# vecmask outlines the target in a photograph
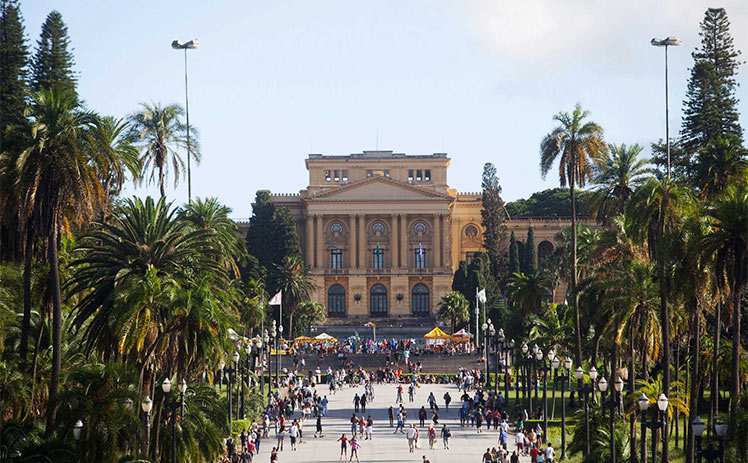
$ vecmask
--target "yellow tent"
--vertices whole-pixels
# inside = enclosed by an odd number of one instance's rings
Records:
[[[425,339],[434,340],[448,340],[452,338],[447,334],[442,331],[439,327],[435,327],[435,328],[425,335],[424,336]]]

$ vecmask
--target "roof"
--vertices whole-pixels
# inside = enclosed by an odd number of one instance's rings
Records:
[[[372,151],[364,151],[361,153],[354,153],[346,155],[326,155],[315,153],[307,155],[309,160],[322,160],[361,159],[447,159],[447,153],[435,153],[428,155],[407,155],[403,153],[395,153],[390,150],[376,150]]]
[[[429,339],[451,339],[451,337],[442,331],[439,327],[436,327],[428,333],[424,335],[424,338]]]

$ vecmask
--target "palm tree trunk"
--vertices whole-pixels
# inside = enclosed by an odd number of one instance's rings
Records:
[[[56,213],[51,222],[47,246],[49,264],[50,290],[52,298],[52,361],[49,388],[49,394],[46,417],[45,436],[50,436],[55,427],[61,366],[61,342],[62,326],[61,293],[59,275],[58,246],[58,223]]]
[[[635,353],[634,349],[635,335],[634,325],[632,324],[629,328],[628,351],[629,370],[628,375],[628,390],[631,392],[635,391]],[[630,435],[631,449],[637,449],[636,418],[636,412],[630,415]],[[638,461],[639,457],[639,453],[635,451],[631,452],[634,462]]]
[[[731,436],[735,436],[737,426],[735,421],[740,391],[739,351],[741,342],[740,313],[740,296],[739,292],[736,288],[736,276],[738,269],[736,268],[731,279],[730,286],[733,298],[732,331],[732,347],[731,370],[730,395],[730,423],[729,427]],[[740,265],[738,261],[736,267]]]
[[[711,400],[708,424],[708,436],[711,436],[715,416],[719,413],[719,364],[718,360],[719,352],[719,346],[721,335],[721,301],[718,299],[715,309],[715,326],[714,331],[712,368],[711,381]]]
[[[676,377],[676,381],[679,381],[680,367],[680,356],[679,333],[678,327],[676,326],[675,336],[673,341],[674,347],[674,362]],[[674,419],[671,425],[671,433],[673,428],[675,432],[675,447],[679,448],[679,434],[680,414],[678,409],[674,409],[673,415]],[[688,375],[686,375],[686,388],[688,388]],[[679,392],[680,387],[676,387],[676,393]]]
[[[19,355],[21,363],[21,369],[25,371],[25,364],[27,355],[28,343],[28,337],[30,328],[31,306],[31,279],[33,255],[33,234],[31,224],[27,222],[27,227],[24,248],[24,261],[23,284],[23,315],[21,331],[21,337],[19,351]]]
[[[662,343],[663,392],[666,396],[670,396],[670,384],[671,380],[670,363],[670,334],[669,311],[667,300],[667,290],[664,258],[662,250],[660,248],[657,253],[657,262],[659,282],[660,308]],[[662,462],[669,462],[669,434],[667,431],[669,428],[669,415],[665,414],[662,436]],[[660,233],[664,231],[664,218],[661,213],[658,225]],[[661,239],[658,239],[658,246],[662,246]]]
[[[160,165],[159,170],[159,185],[161,197],[163,198],[166,196],[165,193],[165,184],[164,169]]]
[[[691,311],[692,355],[691,363],[692,370],[690,387],[689,408],[695,416],[698,410],[698,388],[699,383],[698,379],[700,374],[699,368],[700,354],[700,331],[699,304],[695,297],[691,297],[689,303]],[[693,463],[695,455],[695,438],[692,426],[692,420],[688,420],[688,425],[685,444],[686,454],[686,463]]]
[[[572,250],[572,266],[571,283],[572,301],[575,319],[576,362],[577,366],[582,364],[581,331],[580,317],[578,305],[578,298],[575,292],[577,281],[577,240],[576,217],[575,192],[574,193],[575,178],[574,174],[575,170],[574,160],[572,155],[572,165],[569,184],[571,201]]]

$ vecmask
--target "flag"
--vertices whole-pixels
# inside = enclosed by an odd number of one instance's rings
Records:
[[[481,303],[486,303],[486,297],[485,288],[477,292],[476,296]]]
[[[282,297],[282,291],[279,291],[278,293],[274,295],[268,303],[268,305],[281,305]]]

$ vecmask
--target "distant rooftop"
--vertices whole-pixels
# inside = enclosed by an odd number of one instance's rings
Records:
[[[447,159],[447,153],[435,153],[428,155],[407,155],[403,153],[395,153],[390,150],[376,150],[374,151],[364,151],[361,153],[354,153],[347,155],[334,155],[312,154],[307,155],[309,159],[406,159],[433,159],[438,158]]]

